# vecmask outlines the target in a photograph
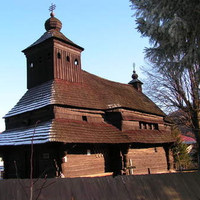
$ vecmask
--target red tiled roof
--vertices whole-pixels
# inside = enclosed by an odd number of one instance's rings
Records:
[[[188,144],[196,143],[196,140],[194,138],[183,135],[180,135],[181,140],[185,143]]]

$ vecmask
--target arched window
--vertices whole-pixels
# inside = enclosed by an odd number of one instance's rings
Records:
[[[79,64],[77,59],[75,59],[74,64],[77,65]]]
[[[67,63],[68,62],[70,62],[70,57],[68,55],[66,58]]]
[[[34,63],[32,62],[30,62],[29,67],[32,68],[34,67]]]
[[[57,56],[58,57],[56,58],[61,59],[61,55],[58,51]]]
[[[82,120],[87,122],[87,116],[82,116]]]

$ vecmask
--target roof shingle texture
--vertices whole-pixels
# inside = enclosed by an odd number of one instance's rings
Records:
[[[55,29],[52,29],[44,33],[41,37],[28,47],[27,48],[23,50],[23,52],[30,48],[43,42],[47,40],[47,39],[51,39],[55,38],[59,40],[64,42],[65,43],[73,46],[78,48],[79,49],[83,50],[85,49],[76,44],[65,36],[63,33]]]
[[[123,132],[111,125],[106,123],[91,123],[72,120],[55,119],[47,122],[39,123],[36,128],[35,126],[20,128],[9,130],[4,131],[0,136],[0,146],[21,145],[29,145],[33,142],[35,144],[39,144],[49,142],[54,142],[77,143],[105,143],[109,144],[132,143],[146,143],[150,144],[163,143],[167,143],[174,142],[174,140],[168,132],[155,130],[139,130],[127,131]]]
[[[63,105],[73,107],[92,109],[104,110],[116,108],[126,108],[143,112],[157,115],[164,116],[164,113],[146,96],[142,93],[136,90],[132,85],[119,83],[107,80],[91,74],[82,70],[83,79],[83,83],[76,83],[68,82],[61,80],[53,80],[40,85],[33,88],[29,89],[19,101],[16,105],[5,117],[8,117],[44,107],[51,104]]]

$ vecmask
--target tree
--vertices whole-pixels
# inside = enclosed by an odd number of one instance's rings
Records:
[[[135,9],[135,13],[137,26],[137,30],[145,37],[149,37],[151,47],[145,49],[145,56],[150,62],[153,67],[154,73],[149,73],[152,81],[154,78],[154,91],[151,95],[158,100],[163,103],[161,104],[166,106],[180,109],[184,111],[188,117],[191,128],[192,127],[199,147],[200,145],[200,25],[198,22],[200,19],[200,2],[196,0],[176,0],[178,1],[170,0],[131,0],[133,9]],[[198,156],[200,162],[200,150]],[[159,88],[159,92],[155,93]],[[152,87],[153,87],[153,83],[151,82]]]
[[[171,0],[131,0],[132,4],[132,8],[136,10],[135,14],[136,16],[137,30],[143,35],[141,36],[149,37],[150,43],[152,44],[152,48],[146,48],[146,55],[149,59],[160,67],[170,64],[170,68],[173,67],[181,69],[186,68],[190,68],[194,66],[194,64],[199,65],[200,59],[200,51],[199,47],[200,43],[200,26],[198,22],[200,18],[200,2],[196,0],[179,0],[175,1]]]
[[[181,133],[178,127],[175,125],[176,126],[172,126],[172,134],[173,136],[176,140],[174,145],[172,149],[173,154],[174,158],[174,163],[179,170],[182,170],[184,168],[189,168],[187,167],[191,165],[191,159],[188,153],[187,148],[188,146],[181,141],[181,136],[180,138]]]

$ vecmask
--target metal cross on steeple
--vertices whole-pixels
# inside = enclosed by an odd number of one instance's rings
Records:
[[[49,6],[49,11],[52,12],[55,10],[56,6],[56,5],[52,3],[50,7]]]

